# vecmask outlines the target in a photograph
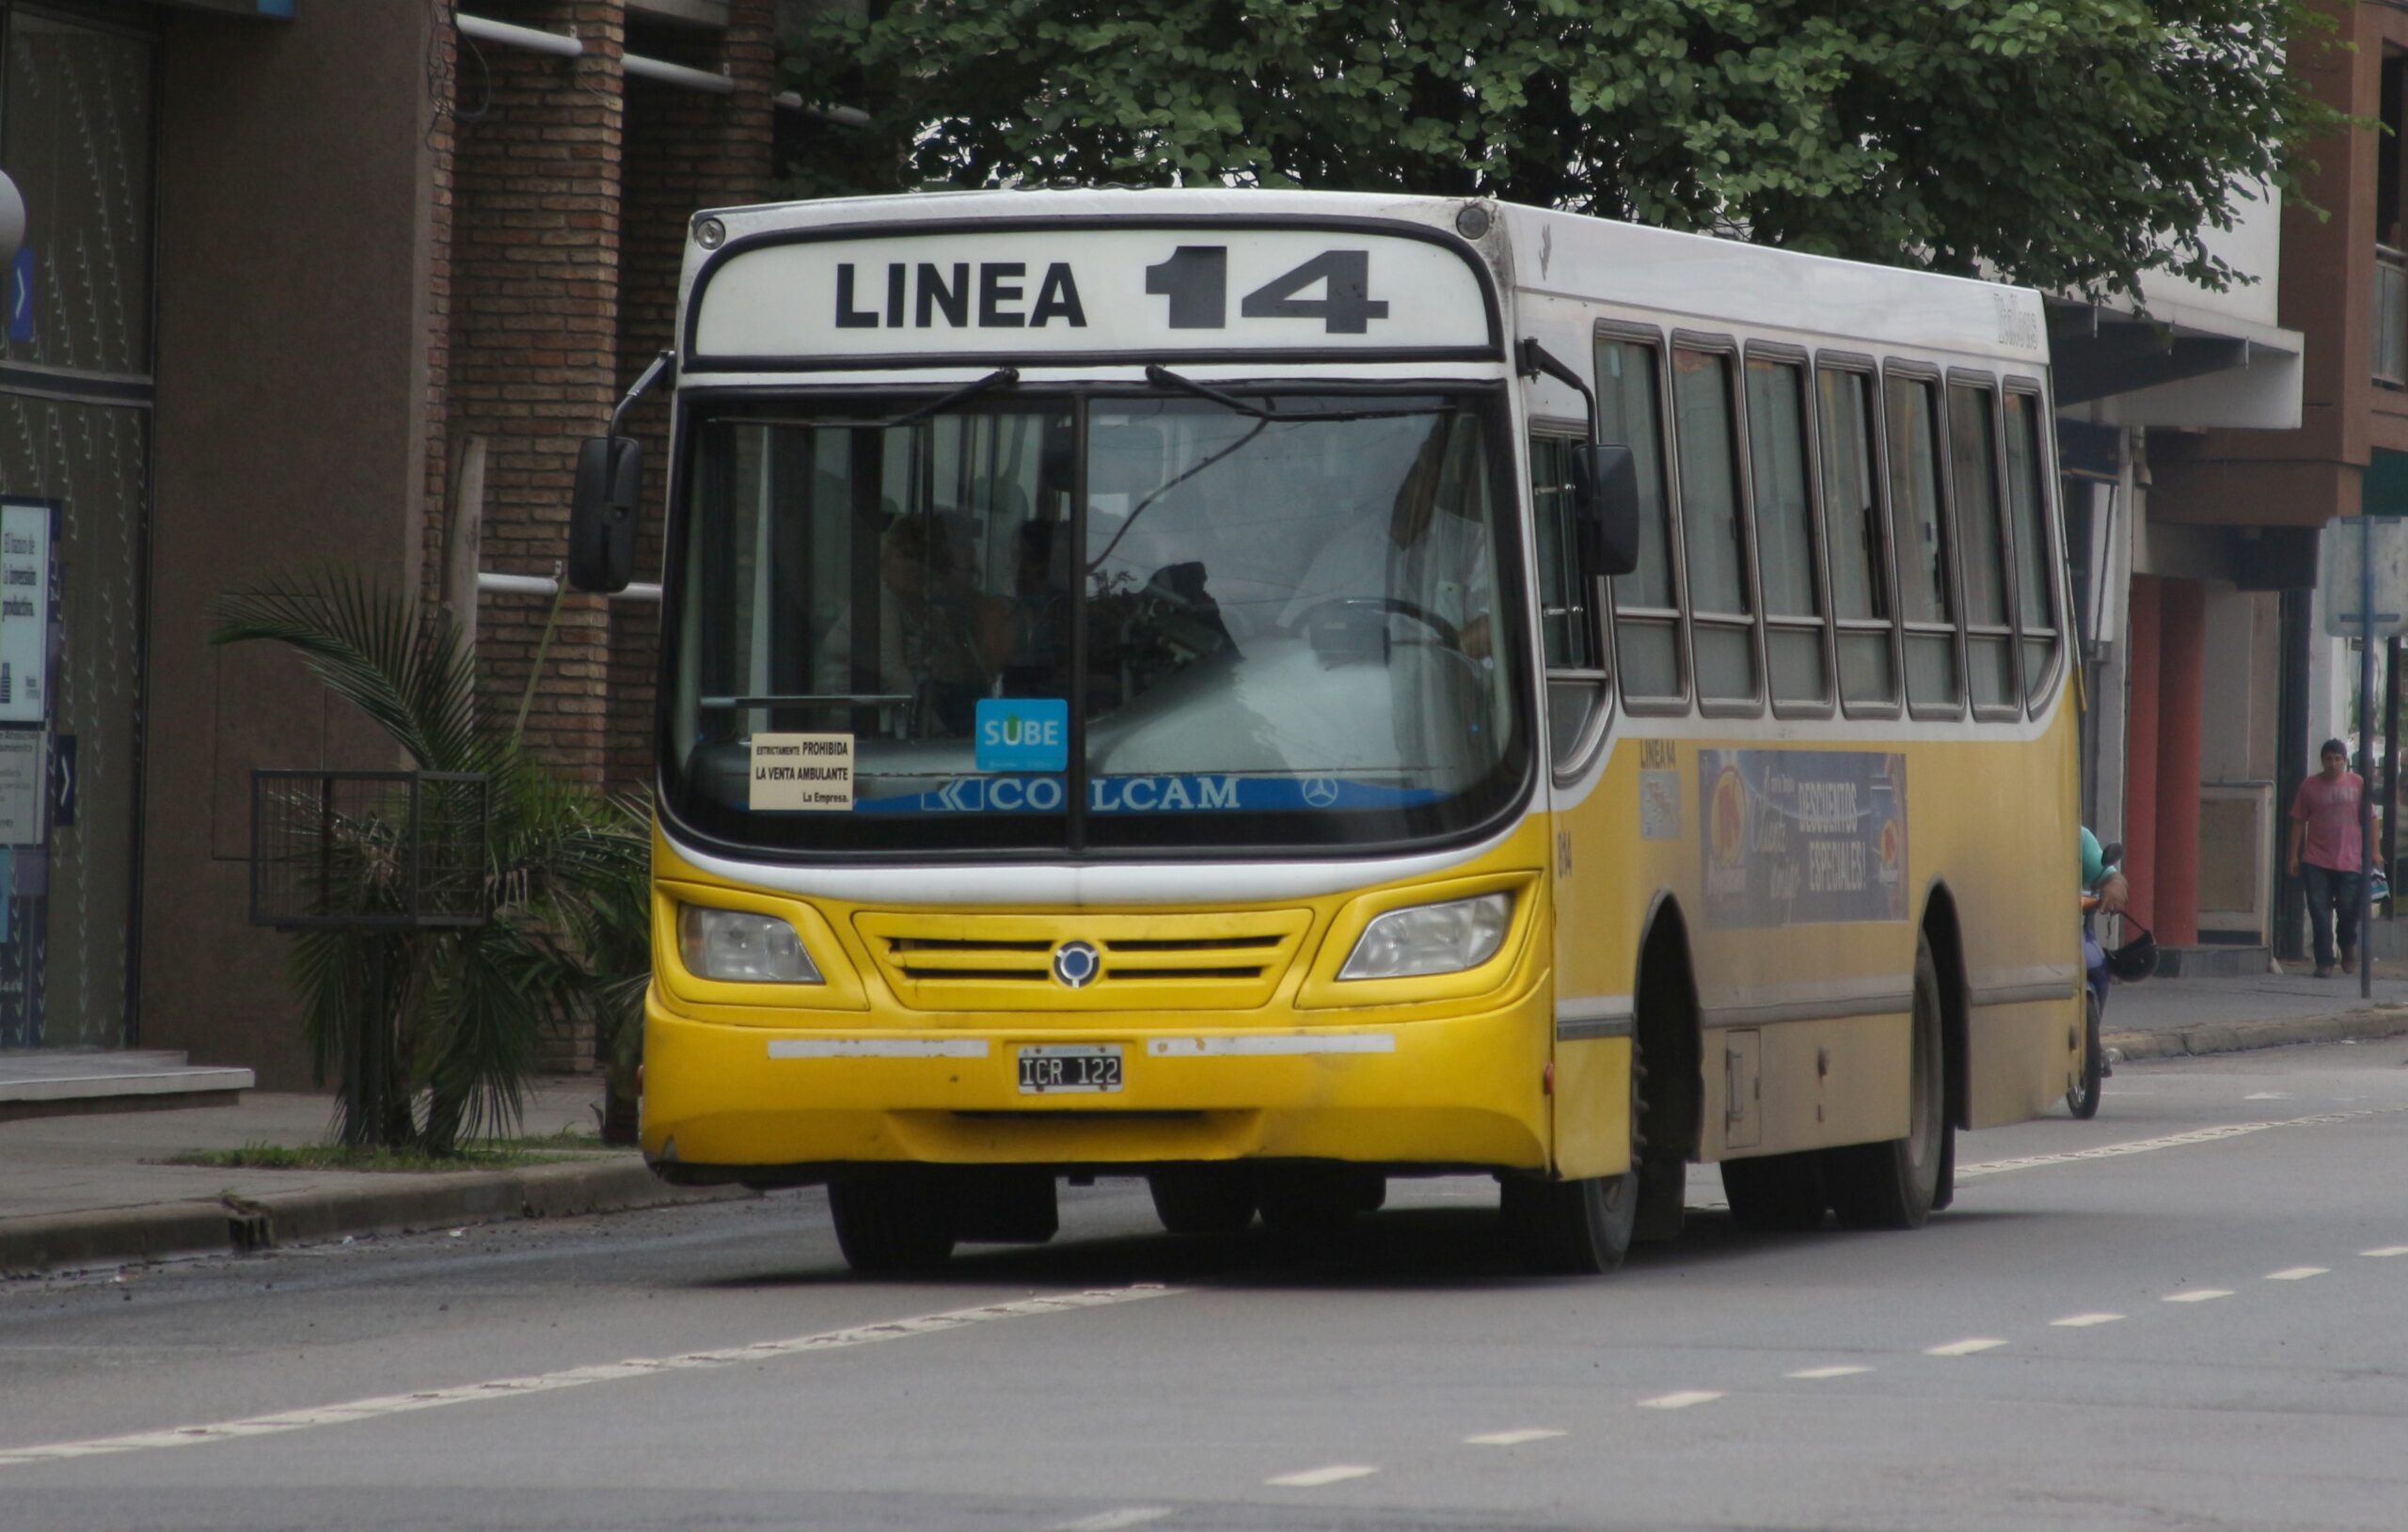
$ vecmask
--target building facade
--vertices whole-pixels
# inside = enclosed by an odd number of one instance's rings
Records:
[[[685,220],[696,207],[755,200],[770,192],[777,122],[779,0],[0,0],[0,162],[27,208],[0,354],[0,565],[40,592],[31,610],[0,612],[0,1047],[160,1047],[257,1068],[262,1086],[307,1082],[279,935],[249,923],[249,775],[257,766],[390,766],[390,747],[279,652],[208,642],[219,596],[277,576],[342,563],[446,602],[475,629],[494,704],[515,707],[551,607],[578,439],[599,432],[632,377],[669,341]],[[654,618],[646,605],[570,595],[562,605],[528,732],[553,761],[596,785],[646,778]]]

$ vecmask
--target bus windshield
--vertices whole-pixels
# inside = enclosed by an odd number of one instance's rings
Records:
[[[1518,671],[1517,565],[1505,528],[1494,394],[1204,398],[1117,394],[977,401],[909,419],[856,401],[733,406],[699,418],[673,596],[675,649],[663,775],[664,808],[692,829],[748,847],[806,851],[1263,847],[1385,844],[1458,833],[1492,817],[1518,795],[1528,768]]]

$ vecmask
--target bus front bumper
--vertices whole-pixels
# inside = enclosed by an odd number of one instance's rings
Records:
[[[1082,1016],[1076,1031],[1042,1027],[1036,1016],[984,1029],[784,1028],[694,1021],[648,1003],[642,1139],[645,1157],[664,1178],[680,1183],[795,1184],[848,1163],[907,1162],[1104,1168],[1259,1159],[1306,1159],[1433,1169],[1538,1169],[1547,1162],[1551,1020],[1540,990],[1480,1014],[1378,1024],[1236,1028],[1196,1014],[1117,1031]],[[1023,1094],[1019,1057],[1025,1047],[1117,1044],[1122,1066],[1118,1090],[1084,1094]]]

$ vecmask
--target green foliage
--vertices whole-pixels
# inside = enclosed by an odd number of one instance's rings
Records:
[[[873,19],[828,13],[787,62],[805,99],[867,107],[868,129],[817,128],[794,166],[802,195],[1051,182],[1238,185],[1481,195],[1682,229],[1728,232],[1802,250],[1970,274],[1980,265],[2044,289],[2139,289],[2143,272],[2162,270],[2222,288],[2234,275],[2201,244],[2201,230],[2230,226],[2236,198],[2300,195],[2290,171],[2304,144],[2340,123],[2285,60],[2323,48],[2328,23],[2294,0],[897,0]]]
[[[516,1128],[544,1024],[592,1019],[606,1040],[626,1035],[640,1012],[650,946],[632,932],[649,920],[650,805],[641,798],[610,799],[562,777],[529,751],[518,734],[489,729],[477,712],[474,664],[448,614],[405,592],[350,571],[333,570],[227,595],[213,642],[274,641],[293,650],[330,689],[369,715],[419,770],[488,774],[488,824],[478,878],[491,919],[478,927],[367,934],[318,928],[297,936],[290,966],[320,1077],[347,1055],[365,1014],[392,1017],[391,1092],[383,1121],[344,1127],[344,1137],[438,1155]],[[335,872],[352,907],[380,908],[383,853],[397,832],[391,811],[372,806],[338,826]]]

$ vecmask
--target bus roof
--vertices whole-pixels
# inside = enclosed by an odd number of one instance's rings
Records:
[[[1337,219],[1417,226],[1483,258],[1499,285],[1521,293],[1649,312],[1672,324],[1801,331],[1874,347],[1910,346],[2045,367],[2048,356],[2040,294],[2027,288],[1828,257],[1486,199],[1348,192],[1093,187],[945,192],[822,199],[706,210],[692,220],[718,219],[729,246],[857,231],[864,237],[907,233],[912,226],[1014,224],[1031,227],[1223,218],[1306,224]],[[1459,234],[1459,215],[1475,204],[1491,213],[1485,233],[1466,241]],[[686,278],[688,289],[711,252],[689,237]]]

